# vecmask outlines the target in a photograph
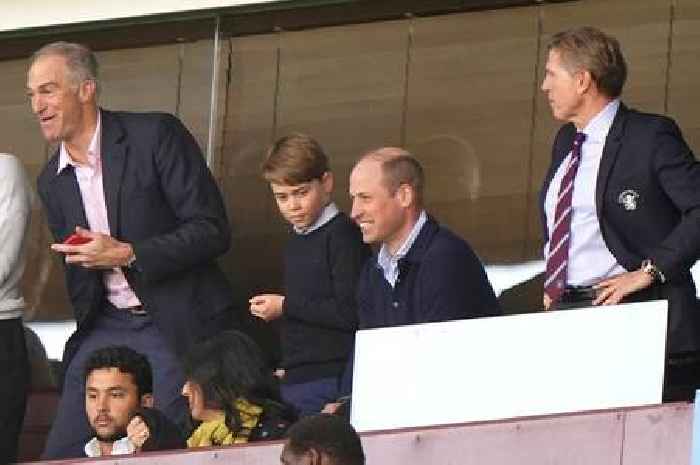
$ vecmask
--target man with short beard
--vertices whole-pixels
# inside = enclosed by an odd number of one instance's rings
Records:
[[[83,448],[87,457],[97,457],[110,455],[129,454],[143,450],[153,450],[176,449],[185,447],[183,436],[176,426],[158,411],[152,409],[153,401],[152,374],[150,365],[146,357],[125,346],[113,346],[94,351],[86,363],[85,372],[85,407],[88,420],[94,436]]]

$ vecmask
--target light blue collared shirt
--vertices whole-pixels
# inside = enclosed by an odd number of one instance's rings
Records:
[[[335,203],[331,202],[324,208],[319,216],[313,224],[308,227],[304,229],[297,228],[295,225],[293,228],[295,233],[301,235],[306,235],[318,229],[326,224],[331,221],[334,217],[338,215],[339,210]]]
[[[382,245],[377,258],[378,265],[382,270],[385,278],[390,285],[394,288],[397,281],[399,272],[398,267],[398,263],[409,251],[427,220],[427,215],[425,211],[422,211],[407,238],[395,254],[391,255],[386,244]]]

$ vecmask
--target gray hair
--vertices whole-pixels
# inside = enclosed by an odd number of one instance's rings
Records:
[[[60,56],[65,59],[68,71],[69,77],[73,85],[77,86],[84,81],[89,80],[94,82],[96,87],[96,94],[99,95],[100,85],[98,73],[99,69],[98,63],[94,53],[87,47],[81,44],[61,41],[45,45],[38,50],[31,56],[30,63],[30,67],[40,58],[48,56]]]

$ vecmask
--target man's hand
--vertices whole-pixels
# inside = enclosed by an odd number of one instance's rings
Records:
[[[137,451],[141,449],[146,441],[150,436],[150,432],[148,426],[139,415],[133,417],[127,426],[127,436],[134,445]]]
[[[340,402],[333,402],[325,404],[320,413],[327,414],[335,414],[338,410],[343,404]]]
[[[648,287],[653,283],[652,277],[647,273],[641,270],[627,272],[602,281],[595,285],[597,295],[592,305],[613,305],[617,304],[625,297],[635,292]]]
[[[132,244],[121,242],[107,235],[90,231],[80,227],[76,227],[75,233],[80,236],[91,238],[90,242],[79,245],[72,245],[57,243],[51,244],[51,249],[57,252],[64,253],[66,263],[78,265],[87,268],[110,269],[125,266],[128,264],[133,254]]]
[[[280,317],[283,312],[283,304],[285,297],[281,295],[273,294],[263,294],[252,297],[249,301],[251,314],[260,318],[266,321],[271,321]]]
[[[543,294],[543,302],[544,310],[546,311],[550,309],[552,302],[551,298],[550,298],[546,292],[544,293]]]

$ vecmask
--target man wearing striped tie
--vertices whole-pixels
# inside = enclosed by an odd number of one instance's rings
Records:
[[[628,108],[619,100],[627,74],[626,65],[617,40],[592,27],[581,27],[555,34],[549,43],[543,88],[555,118],[566,123],[555,136],[551,167],[546,176],[540,199],[544,226],[546,267],[544,293],[544,309],[562,309],[667,298],[669,304],[668,343],[669,356],[664,397],[669,400],[691,398],[700,381],[700,312],[690,268],[700,257],[700,167],[673,120],[664,116],[642,113]]]

